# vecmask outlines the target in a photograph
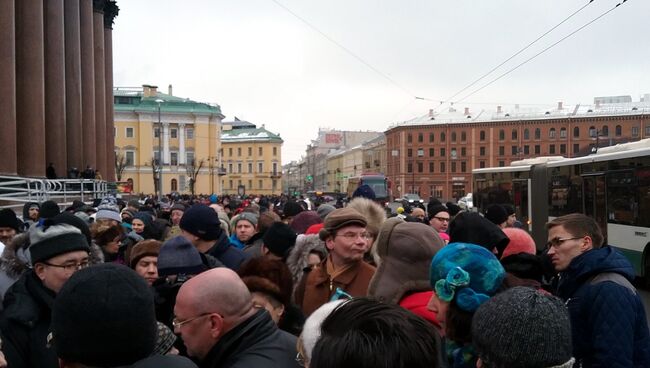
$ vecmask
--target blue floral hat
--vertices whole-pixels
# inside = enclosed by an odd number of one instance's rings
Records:
[[[505,271],[496,257],[484,247],[467,243],[451,243],[439,251],[432,260],[430,271],[430,283],[439,299],[448,302],[454,300],[461,309],[472,313],[484,302],[494,295],[500,286],[505,275]]]

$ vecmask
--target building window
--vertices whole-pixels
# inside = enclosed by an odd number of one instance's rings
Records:
[[[170,161],[171,165],[175,165],[174,166],[178,165],[178,152],[170,152]]]
[[[554,144],[550,144],[549,147],[549,154],[553,154],[557,153],[555,151],[555,146]]]
[[[436,139],[436,135],[432,133],[429,133],[429,142],[432,143],[434,143],[432,142]]]
[[[248,188],[252,189],[252,180],[248,180]]]
[[[486,166],[486,162],[484,161],[479,161],[479,168],[485,168]]]
[[[263,173],[263,162],[258,162],[258,173]]]
[[[566,128],[561,128],[560,131],[560,138],[562,139],[566,139],[567,137],[567,133]]]
[[[556,132],[555,128],[551,128],[549,131],[549,138],[553,139],[556,138]]]
[[[249,157],[252,156],[252,147],[248,147],[248,155]]]
[[[418,162],[417,165],[418,169],[418,173],[422,173],[424,169],[423,168],[423,162]]]
[[[409,148],[407,151],[407,157],[413,157],[413,150]]]
[[[461,161],[461,172],[465,173],[467,170],[467,165],[465,161]]]
[[[461,156],[464,157],[466,156],[466,147],[461,147]]]
[[[272,181],[272,190],[275,191],[277,187],[277,181],[278,180],[274,179]]]
[[[263,147],[258,147],[258,156],[263,156]]]
[[[499,146],[499,156],[504,156],[505,154],[505,147],[503,146]]]
[[[525,145],[524,148],[524,153],[525,155],[529,155],[530,153],[530,147],[527,145]]]
[[[247,164],[248,172],[249,173],[253,173],[253,163],[249,163]]]
[[[242,163],[238,163],[237,166],[238,170],[237,171],[238,173],[242,173]]]
[[[498,164],[499,167],[504,167],[505,165],[505,161],[499,161]]]
[[[561,144],[560,147],[560,154],[566,154],[566,144]]]
[[[441,157],[445,157],[446,155],[446,149],[444,148],[440,148],[440,155]]]
[[[530,139],[530,135],[529,130],[530,129],[526,128],[524,130],[524,137],[523,135],[524,140],[528,140]]]
[[[178,130],[175,128],[171,128],[173,129],[170,129],[171,134],[171,138],[177,138],[178,136]]]
[[[486,135],[485,131],[481,130],[479,134],[480,138],[480,141],[485,141],[486,137]]]
[[[481,156],[485,156],[486,154],[486,147],[480,147],[479,150],[479,155]]]
[[[430,148],[429,151],[429,157],[434,157],[435,150],[434,148]]]
[[[407,165],[407,171],[408,173],[412,173],[413,171],[413,163],[411,162],[410,161]]]
[[[233,180],[229,180],[229,188],[231,189],[235,188],[233,186]]]
[[[499,129],[499,140],[504,140],[505,138],[505,132],[502,128],[500,131]]]
[[[440,173],[445,173],[446,169],[445,171],[446,168],[445,167],[445,162],[440,162]]]
[[[618,138],[619,137],[622,135],[622,129],[621,125],[616,125],[615,130],[615,134]]]
[[[261,180],[258,180],[258,189],[261,189],[259,190],[263,189],[263,180],[259,179]]]
[[[413,134],[409,133],[407,135],[407,141],[408,143],[412,143],[412,135]]]
[[[451,135],[451,142],[456,142],[457,138],[456,132],[452,132]]]
[[[131,127],[127,127],[126,130],[125,135],[126,133],[126,138],[133,138],[134,136],[134,129]]]
[[[447,134],[446,136],[445,132],[441,132],[440,135],[440,142],[444,142],[447,138]]]
[[[232,157],[233,155],[233,148],[229,148],[228,150],[229,154],[229,157]]]
[[[534,139],[538,140],[541,139],[541,132],[540,128],[536,128],[535,131],[534,135]]]
[[[277,165],[279,165],[275,162],[272,163],[272,168],[274,176],[276,173],[277,175],[278,170],[277,172]]]
[[[159,127],[155,127],[154,130],[154,138],[159,138],[160,134],[160,130]]]
[[[178,184],[176,179],[171,179],[171,191],[178,191]]]
[[[430,161],[432,162],[429,162],[429,172],[432,173],[435,171],[435,167],[434,162]]]
[[[233,173],[233,165],[234,164],[230,163],[228,165],[228,171],[229,173]],[[232,188],[232,185],[231,186]]]
[[[589,129],[589,136],[593,138],[595,138],[597,135],[597,131],[595,127],[593,126],[592,125]]]
[[[189,165],[193,165],[194,163],[194,152],[186,152],[186,163]]]
[[[125,154],[126,166],[134,166],[135,160],[135,152],[133,151],[125,151]]]
[[[518,154],[518,147],[516,146],[511,146],[511,153],[513,156]]]
[[[461,134],[461,142],[465,142],[467,139],[467,135],[465,131],[462,131]]]
[[[573,147],[573,154],[575,155],[579,154],[580,148],[579,144],[574,144]]]
[[[192,128],[186,128],[186,139],[194,139],[194,129]]]
[[[645,128],[645,135],[646,137],[650,136],[650,125],[646,125]]]
[[[573,132],[573,137],[575,138],[579,138],[580,134],[580,130],[579,127],[574,127]]]
[[[534,154],[539,155],[541,152],[541,146],[539,145],[535,145],[534,152]]]
[[[601,135],[606,137],[609,136],[609,130],[607,125],[604,125],[601,130]]]
[[[153,152],[153,156],[154,162],[155,163],[157,164],[161,162],[161,160],[160,156],[161,152],[157,150]]]
[[[451,171],[452,173],[456,173],[456,166],[457,166],[455,161],[452,161],[451,164]]]
[[[512,140],[517,140],[518,138],[518,133],[517,129],[513,129],[511,134]]]
[[[277,156],[277,147],[273,147],[273,156]]]
[[[418,142],[421,143],[423,142],[423,133],[418,133]]]
[[[632,137],[638,137],[639,135],[639,127],[637,126],[633,126],[631,129],[631,133]]]
[[[238,147],[237,149],[237,153],[238,157],[241,157],[242,153],[242,151],[241,147]]]

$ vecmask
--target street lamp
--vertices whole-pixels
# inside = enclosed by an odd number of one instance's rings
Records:
[[[158,151],[159,155],[158,162],[158,188],[159,192],[158,195],[158,199],[161,200],[163,195],[162,184],[162,134],[161,111],[161,105],[164,101],[161,99],[156,99],[155,102],[157,103],[158,113]]]

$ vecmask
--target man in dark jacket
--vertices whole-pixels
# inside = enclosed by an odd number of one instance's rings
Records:
[[[85,236],[75,227],[65,224],[46,227],[35,228],[30,233],[31,245],[29,249],[33,268],[24,273],[7,291],[4,301],[4,311],[0,320],[0,330],[3,342],[3,348],[9,367],[24,368],[58,368],[57,356],[54,351],[46,346],[47,336],[50,328],[51,310],[56,295],[75,271],[89,266],[89,246]]]
[[[548,234],[548,254],[556,271],[561,272],[557,295],[565,300],[570,313],[574,357],[583,368],[594,367],[650,367],[650,337],[644,308],[641,299],[631,282],[634,278],[634,270],[628,260],[610,246],[602,247],[604,240],[601,230],[593,218],[580,214],[572,214],[556,218],[547,224]]]
[[[182,337],[189,356],[199,361],[201,368],[255,368],[259,367],[272,368],[287,368],[298,367],[295,357],[297,352],[295,337],[277,328],[267,311],[253,307],[253,299],[246,286],[235,272],[226,268],[218,268],[204,272],[185,282],[179,291],[174,309],[175,318],[173,322],[175,333]]]
[[[243,251],[233,246],[221,229],[219,220],[216,212],[211,208],[202,204],[196,204],[187,210],[184,214],[179,224],[182,231],[182,235],[186,238],[198,249],[200,253],[208,254],[214,257],[225,266],[236,271],[248,257]]]

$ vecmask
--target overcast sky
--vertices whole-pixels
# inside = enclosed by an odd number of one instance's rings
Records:
[[[384,130],[391,124],[425,114],[538,37],[586,4],[588,0],[548,0],[538,1],[506,0],[327,0],[118,0],[121,14],[114,20],[114,86],[158,85],[164,93],[172,83],[175,95],[203,102],[219,103],[227,121],[237,117],[265,127],[283,138],[283,164],[300,158],[320,127],[350,130]],[[554,105],[560,100],[566,104],[593,103],[593,96],[630,95],[637,102],[642,94],[650,93],[650,0],[629,0],[618,8],[528,63],[455,106],[495,110],[497,105],[527,104]],[[455,102],[615,6],[620,1],[596,0],[572,18],[481,82],[451,100]]]

